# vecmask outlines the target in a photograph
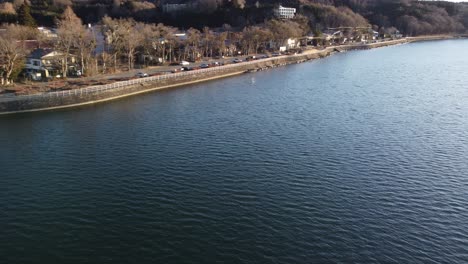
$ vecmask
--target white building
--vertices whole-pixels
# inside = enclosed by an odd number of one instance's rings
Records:
[[[57,36],[56,29],[52,29],[44,27],[38,27],[37,30],[47,38],[57,38]]]
[[[190,8],[191,7],[187,4],[163,4],[162,7],[163,12],[166,13],[170,13],[184,11]]]
[[[294,8],[284,7],[280,5],[277,9],[274,10],[274,13],[276,17],[283,19],[290,19],[294,18],[296,12],[296,8]]]

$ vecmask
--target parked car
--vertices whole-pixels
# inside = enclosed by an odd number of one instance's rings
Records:
[[[211,67],[207,64],[202,64],[201,63],[200,68],[208,68]]]
[[[282,55],[279,53],[273,53],[272,56],[275,57]]]
[[[189,71],[194,70],[190,67],[182,67],[181,69],[184,71]]]
[[[185,66],[191,64],[187,61],[182,61],[181,60],[180,65]]]
[[[256,60],[257,59],[256,56],[248,56],[246,59],[246,61]]]
[[[214,66],[220,66],[220,63],[218,62],[213,62],[209,65]]]
[[[235,63],[239,63],[243,61],[242,60],[238,58],[235,59],[231,62]]]
[[[138,72],[136,75],[136,77],[142,78],[150,76],[146,73],[144,72]]]
[[[263,55],[259,58],[263,59],[270,58],[269,56],[265,54],[266,55]]]

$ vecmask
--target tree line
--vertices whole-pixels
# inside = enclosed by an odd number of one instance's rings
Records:
[[[56,38],[47,37],[36,29],[33,22],[27,26],[12,24],[2,26],[7,30],[0,42],[0,73],[3,84],[8,84],[17,77],[24,65],[25,59],[30,51],[25,44],[27,40],[36,40],[39,47],[52,47],[64,57],[59,66],[64,78],[70,71],[71,64],[78,64],[82,73],[88,76],[103,73],[134,69],[137,62],[144,66],[155,64],[177,62],[184,60],[193,61],[201,60],[205,57],[228,56],[234,56],[239,53],[248,55],[278,49],[289,38],[305,36],[310,30],[304,17],[299,16],[293,20],[268,20],[263,23],[245,27],[242,31],[234,30],[226,23],[221,30],[215,31],[207,26],[202,29],[190,28],[180,35],[180,29],[160,23],[156,24],[138,22],[130,18],[113,18],[105,16],[96,28],[91,29],[86,27],[70,6],[56,20]],[[103,36],[102,50],[97,51],[98,41],[98,36]]]
[[[30,13],[39,25],[46,25],[53,26],[58,18],[66,7],[71,6],[79,18],[85,23],[97,23],[106,16],[113,18],[126,18],[141,22],[167,25],[186,29],[192,27],[201,30],[205,27],[220,27],[225,23],[237,28],[255,25],[274,18],[273,9],[280,4],[297,8],[298,13],[306,17],[309,25],[314,31],[321,31],[330,27],[361,26],[365,24],[370,24],[377,30],[395,27],[407,35],[438,34],[444,33],[463,32],[468,28],[468,5],[461,3],[452,3],[444,1],[388,0],[200,0],[182,1],[191,7],[180,12],[164,13],[162,6],[167,1],[153,0],[94,0],[73,2],[69,0],[7,0],[0,4],[0,22],[12,23],[17,22],[23,25],[24,17],[24,12],[20,11],[20,7],[25,4],[31,6]]]

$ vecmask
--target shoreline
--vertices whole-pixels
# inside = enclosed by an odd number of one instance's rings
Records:
[[[50,92],[42,94],[25,96],[17,96],[0,100],[0,115],[4,115],[54,110],[89,105],[155,91],[189,85],[217,79],[226,78],[245,73],[259,71],[276,67],[300,63],[321,58],[327,57],[335,53],[352,50],[364,50],[416,42],[465,38],[468,36],[462,36],[439,35],[433,36],[410,37],[402,39],[366,44],[352,44],[326,47],[322,50],[307,50],[300,54],[279,56],[266,59],[227,65],[212,68],[145,78],[122,82],[118,82],[107,85],[57,92]]]

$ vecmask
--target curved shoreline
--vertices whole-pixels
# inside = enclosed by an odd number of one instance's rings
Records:
[[[45,111],[82,106],[118,99],[139,94],[182,86],[234,76],[247,72],[251,72],[291,64],[299,63],[329,56],[336,52],[352,50],[357,50],[370,49],[414,42],[423,41],[440,40],[458,38],[466,36],[425,36],[367,44],[360,44],[336,46],[328,47],[322,50],[308,50],[301,54],[275,57],[267,59],[224,66],[209,69],[177,74],[171,74],[166,76],[145,78],[139,80],[115,83],[109,86],[80,88],[72,91],[54,92],[30,96],[17,96],[0,102],[0,115]]]

